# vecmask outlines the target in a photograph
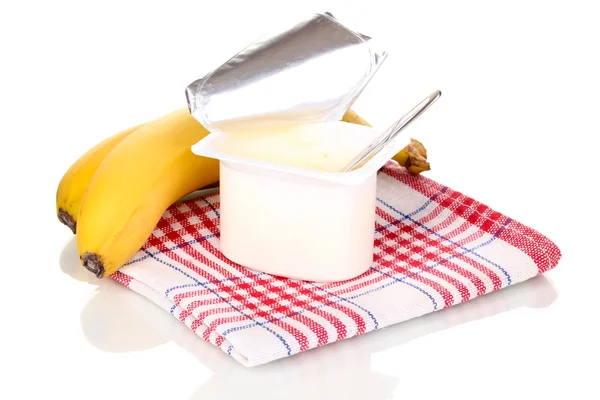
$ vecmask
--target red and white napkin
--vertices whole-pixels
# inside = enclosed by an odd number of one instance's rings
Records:
[[[391,161],[379,172],[378,181],[376,229],[373,266],[366,273],[352,280],[325,284],[287,279],[251,270],[227,260],[219,250],[219,193],[176,204],[167,211],[142,249],[112,278],[161,306],[199,336],[246,366],[255,366],[334,342],[362,334],[461,303],[493,291],[524,281],[555,267],[562,256],[558,247],[542,234],[510,218],[463,194],[423,176],[413,176]]]

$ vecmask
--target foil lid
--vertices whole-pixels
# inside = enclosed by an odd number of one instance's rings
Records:
[[[387,56],[385,51],[378,49],[371,38],[346,27],[329,13],[318,13],[296,23],[283,31],[266,34],[246,47],[222,65],[202,78],[195,81],[186,88],[186,97],[190,113],[211,132],[238,130],[256,126],[323,122],[340,120],[372,78]]]

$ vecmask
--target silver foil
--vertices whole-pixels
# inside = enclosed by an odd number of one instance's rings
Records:
[[[190,84],[186,89],[186,97],[190,113],[211,132],[244,129],[252,126],[319,122],[339,120],[351,106],[387,57],[387,52],[376,48],[372,39],[343,25],[329,13],[317,13],[280,32],[268,33],[252,43],[215,70]]]

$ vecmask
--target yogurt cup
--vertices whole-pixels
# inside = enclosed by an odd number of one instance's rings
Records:
[[[337,281],[353,278],[365,272],[372,265],[377,171],[394,153],[394,146],[389,146],[361,168],[345,173],[337,172],[380,133],[375,129],[339,121],[366,87],[387,57],[387,53],[370,37],[344,25],[330,13],[315,13],[302,18],[284,29],[266,34],[238,52],[218,68],[187,86],[186,97],[190,113],[211,133],[191,148],[196,155],[220,159],[220,240],[222,253],[231,260],[251,269],[291,278],[315,281]],[[285,143],[286,138],[295,136],[301,142]],[[314,145],[308,146],[306,140],[314,140]]]
[[[222,253],[232,261],[251,269],[289,278],[312,281],[326,282],[346,280],[359,276],[371,267],[373,260],[377,175],[377,171],[409,141],[401,137],[377,154],[362,167],[349,172],[335,172],[337,165],[341,167],[380,133],[377,129],[343,122],[325,122],[292,128],[297,137],[321,137],[326,144],[319,148],[293,143],[287,147],[279,143],[277,149],[289,152],[291,165],[286,165],[284,160],[261,155],[262,159],[251,158],[253,150],[227,149],[227,143],[236,143],[235,137],[228,137],[227,133],[213,134],[193,146],[192,150],[196,155],[220,159],[220,244]],[[330,156],[334,159],[329,163],[318,163],[318,153],[337,149],[344,150]],[[264,136],[247,143],[255,143],[257,151],[269,141]],[[301,158],[294,158],[293,149],[308,156],[304,166]],[[277,138],[290,134],[288,130]]]

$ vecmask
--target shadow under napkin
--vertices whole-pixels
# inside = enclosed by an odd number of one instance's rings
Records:
[[[161,308],[145,298],[109,279],[99,280],[79,266],[74,238],[63,250],[60,260],[61,270],[75,279],[97,285],[97,293],[81,311],[81,325],[86,339],[97,348],[109,352],[127,352],[144,350],[172,341],[187,350],[215,374],[192,395],[193,400],[210,398],[229,399],[246,398],[255,392],[265,399],[281,399],[330,398],[334,395],[339,398],[380,400],[388,398],[400,382],[400,378],[371,371],[371,356],[376,353],[442,330],[521,307],[547,307],[556,299],[557,293],[549,279],[543,275],[449,308],[359,336],[252,368],[246,368],[209,343],[205,342]]]

